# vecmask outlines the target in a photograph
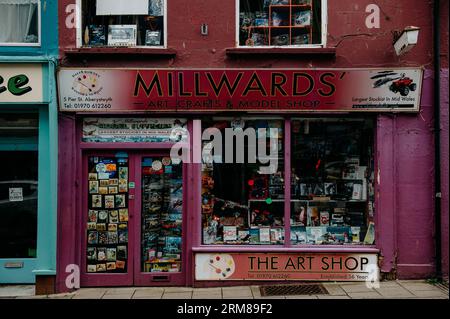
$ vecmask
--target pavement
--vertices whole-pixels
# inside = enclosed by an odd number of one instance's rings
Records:
[[[436,285],[423,280],[398,280],[381,282],[379,288],[368,288],[364,282],[346,282],[322,283],[329,293],[321,295],[296,295],[274,296],[267,297],[261,296],[259,286],[248,286],[213,288],[167,287],[132,287],[110,288],[83,288],[71,293],[51,295],[34,296],[34,286],[23,285],[7,286],[0,286],[0,299],[185,299],[299,299],[449,299],[448,284],[444,285],[440,284]]]

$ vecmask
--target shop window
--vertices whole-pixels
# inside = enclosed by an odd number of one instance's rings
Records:
[[[326,18],[326,1],[322,0],[238,0],[239,6],[239,46],[254,47],[274,46],[277,47],[296,47],[324,45],[325,31],[324,25]]]
[[[165,47],[166,5],[166,0],[82,0],[82,28],[79,40],[84,47]]]
[[[291,196],[291,243],[295,245],[308,244],[374,244],[374,176],[373,127],[371,121],[357,120],[328,120],[304,119],[292,121]]]
[[[0,45],[28,46],[39,45],[40,39],[39,33],[40,33],[40,0],[0,0]]]
[[[280,120],[248,119],[213,119],[208,121],[202,121],[202,130],[220,132],[223,138],[222,152],[219,156],[217,150],[210,147],[212,141],[216,141],[216,136],[211,140],[203,142],[202,189],[202,243],[206,245],[275,245],[284,243],[284,133],[284,121]],[[228,139],[227,130],[232,130],[250,134],[238,143],[238,138]],[[264,153],[268,155],[272,162],[259,156],[256,160],[251,154],[252,149],[257,154],[261,154],[259,149],[264,149]],[[255,148],[255,138],[267,142],[263,145],[258,144],[258,152]],[[233,147],[233,156],[226,155]],[[244,146],[239,149],[238,145]]]

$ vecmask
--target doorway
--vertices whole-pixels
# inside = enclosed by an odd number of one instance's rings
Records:
[[[82,286],[165,286],[184,285],[186,276],[185,258],[186,254],[185,225],[185,173],[184,164],[171,162],[169,151],[152,151],[146,152],[127,151],[123,152],[88,152],[83,157],[83,195],[82,214],[83,218],[82,237]]]

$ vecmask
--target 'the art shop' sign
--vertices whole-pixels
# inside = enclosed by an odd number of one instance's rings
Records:
[[[419,69],[252,69],[71,69],[62,69],[59,73],[60,107],[61,111],[161,111],[170,112],[247,111],[280,112],[415,112],[419,110],[423,71]]]
[[[326,281],[375,281],[379,279],[378,259],[376,254],[348,254],[340,253],[336,254],[326,253],[236,253],[197,253],[195,257],[195,279],[201,281],[232,280],[303,280]]]
[[[42,66],[39,64],[11,64],[0,64],[0,103],[22,103],[37,102],[35,103],[43,102],[43,83]]]

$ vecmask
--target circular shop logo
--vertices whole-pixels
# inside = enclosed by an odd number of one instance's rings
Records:
[[[94,95],[100,92],[103,89],[100,85],[100,74],[90,71],[80,71],[73,75],[74,81],[72,85],[72,90],[81,95],[87,96]]]

